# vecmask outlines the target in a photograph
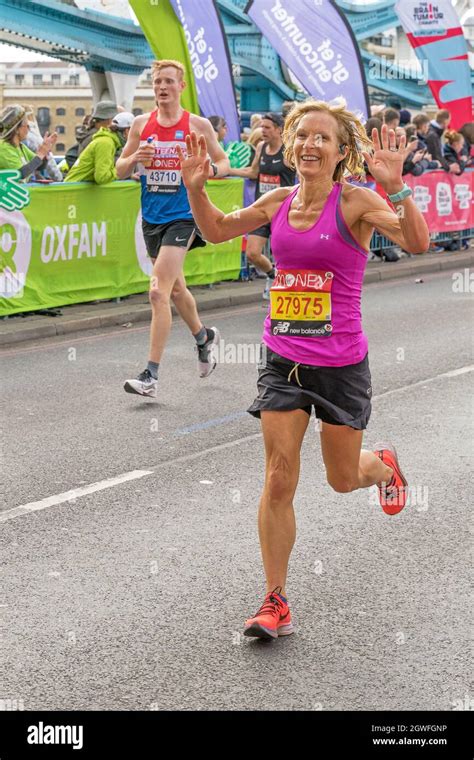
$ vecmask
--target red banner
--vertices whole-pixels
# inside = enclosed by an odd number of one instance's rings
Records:
[[[451,114],[450,128],[458,129],[466,123],[472,121],[472,91],[467,42],[456,11],[451,0],[437,0],[436,4],[428,0],[398,0],[395,9],[405,32],[423,68],[423,73],[439,108],[448,109]]]
[[[474,171],[467,170],[461,175],[453,175],[441,170],[428,172],[416,177],[412,175],[404,175],[404,181],[412,188],[414,201],[424,216],[429,228],[430,232],[448,232],[474,228],[473,182]]]

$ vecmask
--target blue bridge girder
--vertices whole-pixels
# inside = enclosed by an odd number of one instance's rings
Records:
[[[105,13],[90,11],[83,11],[73,6],[54,0],[0,0],[0,22],[2,42],[18,45],[37,52],[46,53],[65,61],[84,65],[88,68],[100,71],[112,71],[130,74],[140,74],[154,58],[150,48],[139,27],[135,26],[131,20],[113,17]]]
[[[394,28],[400,25],[398,17],[394,9],[395,1],[391,0],[371,5],[370,10],[364,10],[364,8],[342,0],[336,3],[339,8],[343,11],[352,29],[357,40],[363,40],[387,30]]]

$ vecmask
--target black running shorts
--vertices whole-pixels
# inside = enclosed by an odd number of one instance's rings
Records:
[[[248,235],[253,235],[265,238],[267,239],[270,238],[271,231],[271,227],[270,223],[268,223],[257,228],[248,233]]]
[[[255,417],[260,417],[261,411],[288,411],[302,409],[310,415],[314,406],[316,417],[327,423],[337,425],[346,425],[358,430],[366,429],[371,413],[371,397],[372,393],[368,354],[357,364],[335,367],[302,365],[281,356],[263,345],[257,385],[258,389],[258,396],[247,411]]]
[[[194,221],[187,219],[180,219],[162,224],[154,224],[142,219],[142,225],[143,235],[149,256],[154,260],[157,256],[162,245],[177,246],[186,249],[188,248],[189,241],[193,234],[196,233],[193,241],[189,247],[189,250],[206,245]]]

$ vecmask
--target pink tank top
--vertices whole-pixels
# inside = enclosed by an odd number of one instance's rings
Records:
[[[306,230],[297,230],[289,225],[288,216],[292,201],[298,190],[298,186],[281,205],[271,221],[271,242],[277,273],[270,292],[270,308],[265,321],[263,341],[269,348],[282,356],[298,363],[319,366],[344,366],[360,362],[367,354],[368,342],[361,325],[361,291],[368,252],[357,243],[345,222],[340,207],[342,183],[335,183],[316,223]]]

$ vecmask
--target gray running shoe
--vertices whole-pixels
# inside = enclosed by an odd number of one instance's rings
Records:
[[[157,396],[157,387],[158,383],[157,379],[153,378],[148,369],[146,369],[141,373],[140,373],[136,379],[127,380],[124,385],[124,390],[127,392],[153,398]]]
[[[212,338],[208,340],[205,344],[196,346],[196,349],[198,353],[198,366],[200,378],[208,377],[216,367],[215,350],[220,341],[220,331],[214,326],[209,328],[214,334]]]

